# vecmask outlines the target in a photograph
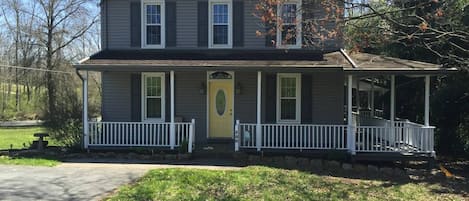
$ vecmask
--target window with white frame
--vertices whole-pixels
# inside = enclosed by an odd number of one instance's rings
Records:
[[[165,113],[165,77],[164,73],[142,73],[142,111],[143,121],[153,120],[160,121],[164,121]]]
[[[280,20],[281,21],[277,27],[277,44],[276,42],[278,48],[301,48],[302,39],[301,26],[302,17],[301,6],[301,0],[292,1],[286,1],[278,6],[277,10],[277,14]]]
[[[164,48],[165,44],[165,7],[164,0],[142,0],[142,48]]]
[[[232,46],[232,0],[210,0],[209,3],[209,47],[214,48],[231,48]]]
[[[301,121],[300,116],[301,118],[301,74],[288,73],[282,74],[277,74],[277,122],[282,123],[300,123]]]

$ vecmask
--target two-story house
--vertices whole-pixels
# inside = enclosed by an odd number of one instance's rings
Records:
[[[189,151],[193,151],[193,145],[203,146],[212,141],[224,141],[236,151],[251,150],[257,151],[282,150],[288,151],[329,150],[344,150],[353,155],[363,153],[420,153],[434,155],[433,144],[434,127],[429,126],[429,96],[430,76],[450,71],[438,65],[366,54],[349,54],[340,50],[342,43],[340,38],[326,41],[324,48],[318,49],[303,46],[302,20],[307,17],[321,16],[321,3],[313,0],[287,0],[276,7],[286,26],[296,31],[296,37],[285,38],[286,34],[279,27],[274,35],[258,36],[255,31],[265,29],[259,18],[253,15],[257,1],[253,0],[101,0],[101,26],[102,50],[74,66],[83,80],[84,96],[84,134],[85,148],[89,149],[101,147],[156,147],[173,149],[179,146],[189,146]],[[395,75],[409,75],[426,81],[425,121],[423,125],[395,119]],[[102,76],[102,122],[89,122],[87,111],[87,71],[99,71]],[[387,121],[374,105],[374,100],[381,90],[390,94],[390,117]],[[367,109],[360,107],[359,97],[365,91],[369,92]],[[377,76],[390,78],[389,84],[383,85],[374,82]],[[307,4],[309,9],[300,9]]]

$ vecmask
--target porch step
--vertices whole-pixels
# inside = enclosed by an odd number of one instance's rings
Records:
[[[197,145],[195,151],[194,149],[193,156],[196,158],[233,158],[234,150],[234,146],[232,142],[219,142],[215,143],[209,143],[205,144]]]

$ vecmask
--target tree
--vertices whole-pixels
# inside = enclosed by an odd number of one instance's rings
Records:
[[[36,15],[35,16],[39,28],[37,32],[38,42],[44,50],[45,67],[49,70],[54,70],[58,68],[59,64],[63,62],[65,52],[64,48],[71,44],[76,40],[81,37],[97,22],[98,16],[96,15],[89,19],[88,18],[88,14],[90,13],[89,4],[95,2],[90,0],[34,0],[38,3],[39,8],[42,12]],[[53,74],[47,71],[45,79],[47,90],[48,110],[47,112],[50,119],[54,121],[57,113],[56,107],[58,107],[56,97],[57,84],[54,80]]]
[[[418,47],[432,54],[432,58],[437,58],[437,62],[446,65],[457,66],[465,68],[469,65],[469,49],[468,15],[469,11],[468,0],[443,1],[439,0],[418,0],[414,1],[392,0],[365,1],[349,0],[304,0],[301,9],[304,14],[302,19],[303,41],[303,47],[313,47],[321,46],[327,41],[342,37],[348,48],[358,51],[371,47],[369,43],[390,44],[399,44],[403,46]],[[275,35],[277,28],[287,33],[285,40],[295,37],[297,32],[293,30],[283,30],[287,26],[282,26],[285,17],[278,16],[277,7],[283,4],[286,0],[260,0],[256,7],[256,14],[266,26],[265,30],[258,31],[257,35]],[[349,31],[351,28],[357,32],[344,34],[343,31]],[[315,15],[318,9],[323,11],[323,15]],[[320,9],[309,5],[321,5]],[[381,36],[378,38],[369,38],[374,36]]]

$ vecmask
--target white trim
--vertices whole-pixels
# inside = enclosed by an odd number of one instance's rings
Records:
[[[144,122],[165,122],[165,101],[166,97],[165,90],[165,73],[157,73],[151,72],[153,73],[142,73],[141,76],[141,121]],[[146,111],[146,81],[145,83],[146,77],[161,77],[161,118],[147,118]]]
[[[208,43],[209,41],[208,47],[211,48],[232,48],[233,40],[233,11],[232,0],[209,0],[208,7],[208,30]],[[212,17],[213,19],[213,5],[215,5],[216,4],[227,4],[228,6],[228,44],[220,45],[213,44],[213,22]]]
[[[206,136],[208,140],[210,137],[210,90],[210,74],[218,71],[207,71],[206,82],[206,134],[207,132]],[[232,117],[233,127],[234,129],[235,123],[234,119],[235,113],[235,106],[234,102],[235,100],[235,72],[233,71],[222,71],[229,74],[232,76],[231,82],[232,80]],[[232,137],[234,140],[234,130],[233,128],[232,131]]]
[[[302,0],[286,0],[277,6],[277,18],[281,20],[281,9],[284,4],[296,4],[297,8],[296,19],[297,32],[296,37],[296,44],[292,45],[290,45],[282,44],[283,40],[282,41],[282,36],[279,24],[277,24],[276,43],[276,47],[280,49],[294,49],[301,48],[302,44],[302,8],[301,10],[302,4]]]
[[[141,48],[146,49],[161,49],[165,48],[165,0],[141,0]],[[160,45],[148,45],[146,39],[146,29],[147,25],[146,20],[146,5],[160,5],[161,11],[160,17],[161,37],[161,41]]]
[[[277,123],[294,123],[298,124],[301,123],[301,73],[278,73],[277,76],[277,92],[276,109]],[[281,93],[281,88],[280,79],[285,77],[288,78],[295,78],[296,80],[296,98],[295,96],[296,104],[296,118],[293,120],[282,120],[281,117],[281,111],[280,102],[281,96],[280,91]]]

